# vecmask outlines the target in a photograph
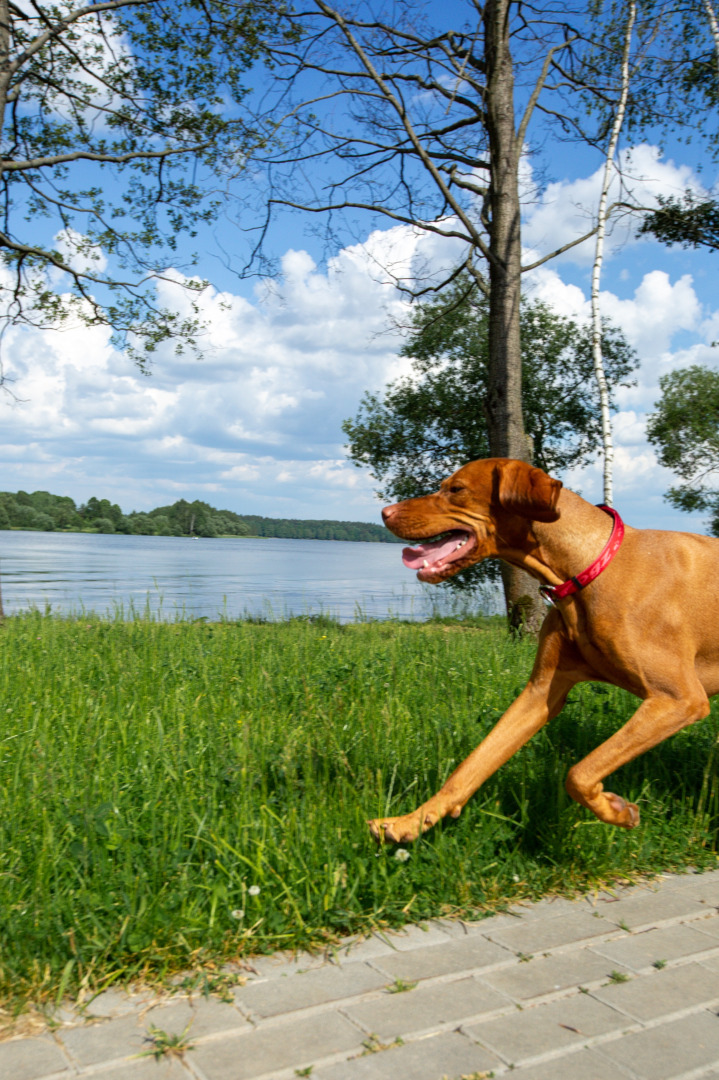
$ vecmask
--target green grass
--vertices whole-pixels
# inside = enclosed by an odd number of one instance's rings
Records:
[[[365,818],[410,810],[436,789],[493,724],[526,681],[534,650],[532,643],[511,641],[499,622],[338,625],[326,619],[261,624],[67,619],[31,614],[7,618],[0,632],[0,1000],[17,1008],[27,999],[52,1003],[67,994],[134,978],[162,979],[181,969],[198,970],[253,952],[317,945],[340,934],[437,915],[475,915],[517,898],[584,889],[618,876],[715,863],[717,717],[710,717],[622,769],[611,788],[641,804],[642,825],[632,833],[604,826],[568,799],[563,787],[567,768],[617,728],[636,706],[629,694],[592,685],[576,688],[563,712],[489,781],[457,820],[439,826],[411,848],[406,862],[370,841]]]

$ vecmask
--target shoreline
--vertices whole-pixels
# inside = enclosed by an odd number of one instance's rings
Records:
[[[290,540],[294,541],[303,540],[321,541],[331,543],[403,544],[407,542],[388,533],[388,539],[363,539],[365,540],[319,537],[295,536],[270,536],[258,534],[239,535],[230,533],[222,534],[212,537],[201,536],[197,535],[144,533],[122,532],[124,531],[105,532],[94,529],[36,529],[11,526],[5,529],[0,529],[0,537],[3,532],[56,535],[80,535],[113,536],[171,539],[200,540]]]

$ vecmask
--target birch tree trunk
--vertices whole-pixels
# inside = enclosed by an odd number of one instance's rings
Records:
[[[718,67],[719,67],[719,22],[711,0],[702,0],[704,8],[708,18],[714,43],[715,54]]]
[[[626,26],[621,71],[621,92],[606,154],[604,172],[598,212],[595,252],[591,284],[592,338],[594,372],[597,383],[600,403],[604,457],[603,478],[603,495],[604,503],[611,506],[613,502],[613,477],[614,451],[608,387],[603,364],[601,315],[599,293],[606,229],[608,196],[613,173],[617,144],[624,118],[629,86],[629,63],[632,35],[636,14],[636,0],[630,0]]]

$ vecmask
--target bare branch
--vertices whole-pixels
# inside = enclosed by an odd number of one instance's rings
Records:
[[[578,237],[556,249],[532,263],[526,266],[522,266],[522,272],[525,273],[535,269],[554,258],[586,241],[596,234],[596,226],[580,237]]]
[[[573,41],[578,40],[578,34],[558,45],[550,48],[546,55],[541,69],[517,130],[517,144],[520,151],[523,146],[530,120],[546,82],[548,74],[554,62],[554,58],[557,53],[569,47]]]
[[[321,0],[315,0],[319,9],[337,24],[348,43],[365,68],[370,77],[380,89],[388,102],[396,112],[412,146],[433,180],[444,200],[461,222],[476,245],[489,260],[495,257],[466,214],[463,207],[455,200],[448,185],[444,181],[440,172],[435,165],[430,155],[426,152],[411,123],[404,107],[376,69],[359,41],[355,37],[343,16]]]
[[[135,151],[124,154],[106,154],[82,150],[40,158],[20,161],[11,159],[7,160],[0,160],[0,169],[9,172],[27,170],[33,170],[81,160],[86,160],[106,164],[122,164],[132,161],[166,159],[170,157],[205,149],[211,144],[205,143],[190,147],[168,148],[156,151]]]

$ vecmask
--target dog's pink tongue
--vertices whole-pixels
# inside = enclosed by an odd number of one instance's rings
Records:
[[[402,560],[405,566],[414,570],[422,569],[425,565],[430,566],[439,562],[457,548],[457,536],[455,535],[441,540],[432,542],[412,548],[408,547],[403,549]]]

